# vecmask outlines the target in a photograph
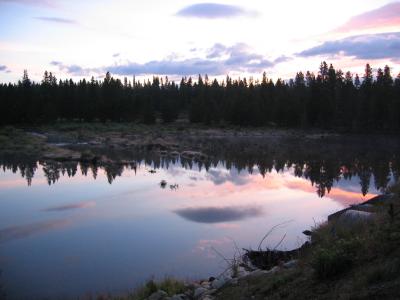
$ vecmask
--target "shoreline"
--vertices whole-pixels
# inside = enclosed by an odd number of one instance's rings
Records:
[[[328,279],[340,285],[352,280],[348,276],[352,274],[351,268],[356,267],[355,263],[350,265],[344,270],[334,270],[327,273],[319,274],[319,265],[314,262],[314,256],[320,251],[320,247],[324,244],[331,251],[335,251],[338,242],[336,238],[324,243],[323,239],[332,239],[332,224],[339,229],[350,224],[352,228],[345,228],[346,232],[354,230],[355,238],[364,234],[363,227],[369,226],[375,227],[377,222],[382,223],[386,207],[390,203],[396,203],[395,212],[400,208],[400,193],[395,192],[376,196],[358,205],[360,207],[367,205],[372,205],[376,206],[374,214],[370,208],[370,213],[375,215],[367,218],[363,215],[347,215],[346,212],[357,208],[353,206],[339,211],[330,215],[336,215],[331,220],[319,225],[304,233],[311,237],[303,250],[295,249],[291,251],[275,251],[279,252],[293,252],[287,259],[277,257],[273,265],[265,269],[255,267],[253,263],[245,258],[245,253],[242,252],[240,257],[228,258],[231,264],[227,267],[226,271],[218,276],[212,276],[207,279],[184,281],[172,278],[167,278],[161,281],[150,280],[127,294],[95,294],[89,299],[107,300],[197,300],[262,299],[268,298],[277,299],[285,298],[294,299],[337,299],[337,294],[330,294],[326,279]],[[295,290],[292,297],[287,292],[295,281]],[[364,270],[367,266],[361,265],[361,272],[367,272],[367,276],[375,276],[369,273],[368,268]],[[391,261],[396,258],[395,254],[384,257]],[[400,283],[400,273],[396,274],[399,285]],[[371,295],[367,294],[363,299],[371,299]],[[398,295],[397,291],[391,291],[391,295]],[[317,286],[323,293],[314,291]],[[266,259],[271,258],[270,253],[267,253]],[[333,267],[338,263],[332,260]],[[300,288],[304,284],[308,288]],[[336,256],[335,261],[341,258]],[[357,271],[354,276],[359,276]],[[366,286],[368,292],[370,287]],[[397,186],[400,192],[400,185]],[[378,259],[379,264],[383,263]]]
[[[241,257],[237,257],[231,260],[231,265],[219,276],[212,276],[208,279],[202,280],[196,280],[188,282],[168,278],[164,281],[159,282],[153,281],[148,282],[131,295],[126,298],[122,297],[98,298],[99,299],[114,299],[179,300],[206,300],[229,299],[249,299],[241,297],[229,298],[237,292],[237,289],[248,288],[252,285],[258,286],[260,282],[273,282],[287,276],[294,278],[304,271],[308,257],[312,251],[319,246],[318,235],[326,228],[333,224],[339,228],[346,226],[351,226],[345,230],[355,230],[356,235],[360,225],[368,226],[382,213],[381,208],[398,199],[394,193],[387,193],[376,196],[360,204],[348,207],[330,215],[327,221],[310,230],[305,230],[304,234],[310,237],[309,241],[305,243],[302,247],[290,251],[268,250],[263,252],[266,254],[265,259],[271,259],[271,253],[275,252],[279,254],[286,253],[291,254],[284,258],[281,256],[272,257],[275,261],[266,269],[258,268],[254,266],[247,253],[241,253]],[[172,295],[168,291],[168,282],[180,286],[180,292]],[[263,299],[264,295],[253,294],[251,299]],[[315,299],[333,299],[329,295],[326,297],[319,297],[317,294]],[[348,211],[357,211],[362,214],[349,214]],[[369,211],[369,215],[364,214],[367,207]],[[167,292],[161,288],[166,287]],[[314,281],[314,276],[309,278]],[[332,278],[336,280],[337,276]],[[293,296],[289,299],[295,299]],[[376,206],[374,208],[369,205]]]

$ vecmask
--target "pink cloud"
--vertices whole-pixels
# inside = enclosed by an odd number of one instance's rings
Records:
[[[337,32],[341,33],[353,31],[359,31],[369,29],[374,29],[392,27],[400,27],[400,2],[394,2],[396,3],[391,3],[377,9],[363,13],[350,19],[349,21],[335,30]]]

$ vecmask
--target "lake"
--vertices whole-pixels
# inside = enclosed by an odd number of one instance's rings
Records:
[[[110,156],[124,155],[130,158],[123,163],[101,165],[72,162],[37,161],[29,157],[15,157],[11,155],[1,158],[0,191],[0,284],[10,299],[66,298],[104,293],[125,293],[149,279],[170,276],[192,280],[218,275],[227,267],[220,254],[228,258],[233,256],[236,245],[240,248],[255,249],[262,238],[274,225],[285,223],[271,234],[262,246],[273,248],[284,238],[278,249],[292,249],[300,246],[307,240],[302,231],[326,220],[328,215],[352,204],[363,202],[377,194],[397,178],[400,169],[397,156],[399,143],[362,139],[354,143],[342,139],[328,142],[319,140],[299,147],[300,142],[279,144],[272,148],[262,144],[257,151],[246,151],[246,144],[227,145],[219,143],[210,148],[210,159],[198,161],[176,156],[172,157],[153,153],[119,153],[115,151]]]

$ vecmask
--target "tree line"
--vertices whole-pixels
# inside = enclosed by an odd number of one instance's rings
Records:
[[[24,71],[23,78],[17,83],[0,84],[0,107],[2,114],[0,124],[31,124],[50,123],[56,121],[90,121],[140,122],[151,124],[160,118],[164,123],[172,122],[182,115],[188,116],[190,122],[210,125],[269,126],[304,128],[329,128],[359,131],[363,130],[400,131],[400,74],[393,78],[390,67],[379,68],[375,73],[367,63],[363,76],[335,69],[332,65],[322,62],[318,72],[298,72],[293,80],[286,81],[279,79],[274,81],[268,78],[264,71],[261,80],[241,78],[235,80],[228,76],[224,81],[210,80],[207,75],[196,78],[184,77],[178,84],[168,79],[155,76],[150,80],[141,81],[114,78],[108,71],[103,80],[97,80],[93,77],[89,80],[59,80],[50,72],[45,71],[42,82],[34,82],[30,80],[27,71]]]

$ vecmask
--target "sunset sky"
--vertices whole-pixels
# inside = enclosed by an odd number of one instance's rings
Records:
[[[296,71],[316,70],[323,59],[339,68],[361,73],[366,62],[370,62],[375,69],[389,63],[395,76],[400,72],[400,2],[383,0],[345,0],[269,1],[253,0],[243,1],[235,0],[212,2],[181,0],[162,1],[156,0],[137,1],[73,0],[0,0],[0,82],[16,81],[21,77],[24,69],[28,69],[31,79],[40,80],[45,69],[54,72],[58,78],[102,77],[108,69],[115,76],[135,76],[167,75],[174,79],[187,75],[206,74],[221,78],[226,75],[259,77],[265,69],[269,77],[287,79],[293,77]]]

